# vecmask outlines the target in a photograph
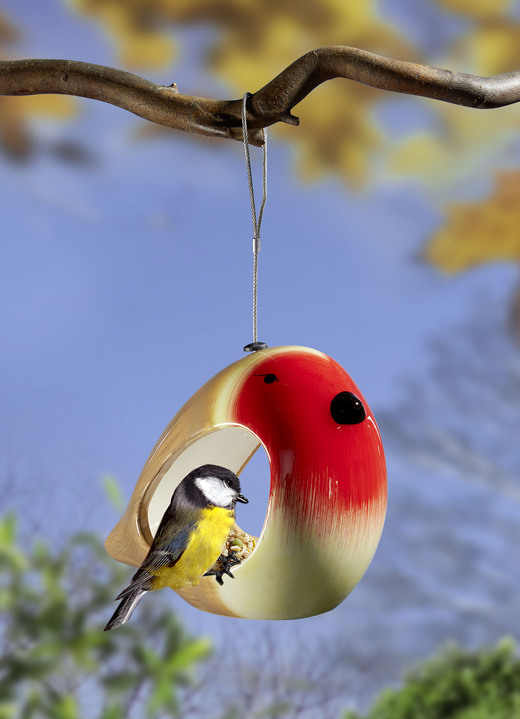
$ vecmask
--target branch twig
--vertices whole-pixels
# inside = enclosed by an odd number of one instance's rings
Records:
[[[335,78],[346,78],[378,89],[420,96],[475,108],[495,108],[520,101],[520,70],[486,78],[387,58],[355,48],[340,46],[333,46],[317,49],[302,56],[249,98],[248,109],[248,125],[251,143],[261,145],[260,129],[279,122],[297,125],[300,120],[290,112],[297,104],[322,82]],[[97,99],[120,107],[150,121],[176,129],[216,137],[241,139],[241,100],[215,100],[180,94],[176,87],[159,85],[122,70],[77,61],[30,59],[0,62],[0,95],[65,94]]]

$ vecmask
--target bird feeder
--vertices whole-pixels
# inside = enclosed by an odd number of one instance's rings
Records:
[[[267,511],[262,530],[251,556],[233,569],[234,579],[227,578],[221,587],[213,577],[203,577],[199,585],[177,591],[185,600],[197,608],[220,615],[257,619],[295,619],[329,611],[343,601],[361,579],[375,552],[382,531],[386,508],[386,467],[380,435],[372,413],[356,385],[339,364],[325,354],[312,349],[290,346],[256,351],[219,372],[191,397],[167,426],[143,468],[125,513],[106,541],[107,551],[114,559],[137,567],[143,562],[175,487],[189,471],[206,463],[223,465],[239,475],[258,448],[263,446],[270,464],[270,487]]]

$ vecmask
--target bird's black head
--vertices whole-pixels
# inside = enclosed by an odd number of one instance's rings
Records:
[[[225,508],[234,508],[236,502],[248,503],[247,499],[242,495],[239,478],[230,470],[218,465],[207,464],[191,471],[182,482],[187,498],[198,506],[215,506]]]

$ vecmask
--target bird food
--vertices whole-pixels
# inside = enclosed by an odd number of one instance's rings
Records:
[[[245,532],[235,524],[232,528],[222,551],[223,556],[229,556],[231,553],[240,563],[249,558],[254,550],[258,540]]]

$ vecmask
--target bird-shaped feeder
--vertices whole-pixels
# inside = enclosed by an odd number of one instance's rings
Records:
[[[177,591],[184,599],[197,608],[217,614],[254,619],[296,619],[329,611],[343,601],[361,579],[375,552],[383,527],[387,499],[385,459],[378,427],[362,394],[342,367],[330,357],[313,349],[290,346],[256,351],[219,372],[190,398],[168,425],[143,468],[125,513],[106,541],[107,551],[114,559],[138,567],[147,554],[155,532],[176,486],[190,470],[207,463],[223,465],[239,475],[258,448],[263,445],[269,461],[271,474],[268,507],[263,527],[252,554],[233,570],[234,579],[227,578],[221,587],[213,577],[204,577],[198,585]]]

